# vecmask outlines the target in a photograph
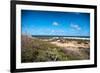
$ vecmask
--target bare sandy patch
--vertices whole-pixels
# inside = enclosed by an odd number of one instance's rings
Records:
[[[50,43],[53,44],[54,44],[61,47],[68,48],[81,48],[79,47],[84,48],[89,48],[90,47],[89,43],[85,44],[85,43],[78,44],[78,41],[74,42],[76,41],[71,41],[63,43],[55,41],[54,41]]]

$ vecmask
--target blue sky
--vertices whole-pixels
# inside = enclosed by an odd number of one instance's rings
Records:
[[[21,10],[21,26],[22,34],[38,35],[57,35],[72,36],[90,36],[90,15],[89,13],[85,13],[71,12],[63,12],[47,11],[43,11],[27,10]]]

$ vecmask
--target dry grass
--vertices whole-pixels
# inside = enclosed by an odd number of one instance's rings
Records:
[[[90,49],[89,48],[77,47],[79,48],[71,47],[70,46],[66,48],[64,47],[58,46],[54,44],[53,44],[49,41],[44,41],[40,39],[36,38],[34,38],[22,35],[21,40],[21,62],[38,62],[53,61],[63,61],[74,60],[78,60],[89,59],[89,53]],[[89,44],[84,41],[82,41],[77,44],[84,43]],[[70,42],[74,40],[72,40],[70,41],[69,39]]]

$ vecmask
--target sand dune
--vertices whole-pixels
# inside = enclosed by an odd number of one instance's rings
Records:
[[[82,44],[77,44],[77,40],[76,43],[72,41],[71,43],[71,41],[66,43],[62,43],[58,42],[54,41],[56,42],[51,42],[51,44],[54,44],[61,47],[67,48],[71,47],[69,48],[81,48],[79,47],[84,48],[89,48],[89,46],[90,48],[89,43],[87,44],[81,43]]]

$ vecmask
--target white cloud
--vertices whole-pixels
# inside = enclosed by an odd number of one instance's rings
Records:
[[[64,31],[62,30],[51,30],[52,33],[64,33]]]
[[[56,30],[51,30],[52,33],[56,32],[54,31]]]
[[[52,25],[57,26],[60,24],[57,22],[53,22]]]
[[[72,29],[73,28],[75,30],[81,30],[81,27],[79,25],[75,24],[70,23],[72,24],[70,25]]]

